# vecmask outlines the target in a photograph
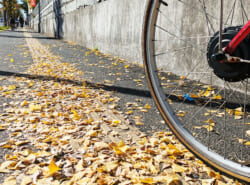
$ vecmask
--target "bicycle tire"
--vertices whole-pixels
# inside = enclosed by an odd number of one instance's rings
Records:
[[[212,113],[214,101],[218,103],[215,97],[221,95],[216,98],[220,99],[220,108],[216,106],[215,110],[219,111],[224,110],[224,122],[225,136],[223,136],[226,140],[227,128],[230,132],[234,132],[225,123],[225,119],[232,121],[232,115],[228,113],[228,111],[237,109],[229,109],[228,106],[237,106],[239,102],[233,103],[230,94],[230,101],[226,99],[226,95],[232,93],[238,99],[242,100],[242,93],[244,96],[244,109],[243,114],[244,124],[239,128],[245,132],[250,127],[246,123],[249,119],[247,116],[246,107],[249,105],[246,100],[249,94],[247,92],[243,93],[232,88],[225,87],[231,82],[223,82],[224,85],[218,93],[211,94],[209,98],[205,97],[199,97],[196,95],[189,95],[198,91],[195,89],[190,90],[189,86],[183,91],[183,83],[193,84],[196,83],[200,83],[200,86],[207,86],[217,92],[217,86],[211,84],[207,85],[204,81],[197,81],[197,79],[190,79],[173,70],[168,72],[168,65],[174,65],[173,62],[179,59],[174,59],[166,52],[164,59],[165,64],[162,64],[162,58],[158,60],[157,50],[176,51],[176,47],[165,48],[162,44],[164,40],[167,44],[165,45],[172,45],[167,43],[170,40],[158,38],[162,31],[178,40],[179,39],[181,43],[184,37],[175,38],[176,32],[167,31],[172,27],[178,28],[179,25],[165,25],[166,27],[159,25],[160,23],[164,24],[163,17],[159,17],[165,9],[170,11],[170,14],[164,12],[164,17],[170,15],[175,9],[179,8],[185,11],[185,6],[190,6],[186,8],[193,11],[198,10],[200,15],[204,11],[208,11],[207,6],[205,10],[200,7],[189,0],[175,1],[148,0],[145,11],[143,25],[142,48],[144,64],[146,74],[151,93],[156,105],[165,121],[170,128],[177,137],[189,150],[206,163],[227,174],[243,181],[250,182],[250,168],[248,163],[249,161],[249,148],[246,148],[246,159],[244,159],[245,164],[241,164],[243,160],[239,161],[232,160],[218,152],[208,144],[204,144],[202,139],[192,133],[193,129],[183,123],[187,114],[192,115],[192,112],[184,113],[182,115],[178,115],[181,109],[178,109],[174,106],[187,107],[186,111],[195,109],[195,114],[198,116],[209,109]],[[170,23],[173,21],[182,23],[181,27],[185,26],[182,20],[176,20],[178,17],[177,12],[173,17]],[[197,42],[187,43],[196,50],[201,49]],[[208,123],[208,135],[214,135],[214,130],[210,132],[210,123]],[[209,35],[209,41],[214,40],[213,36],[217,34],[215,30],[212,35]],[[228,146],[227,142],[224,138],[224,146],[224,154]],[[203,52],[204,58],[206,58],[205,64],[202,65],[208,65],[206,56],[207,52]],[[247,82],[243,81],[239,82],[240,84],[245,83],[244,86],[247,90]],[[200,132],[203,133],[205,128],[201,124]],[[211,74],[212,78],[218,78],[212,71]],[[176,87],[172,87],[170,82],[177,83]],[[174,89],[183,93],[176,95]],[[209,118],[207,113],[205,118],[211,119],[215,117],[214,115]],[[243,151],[242,147],[246,147],[243,143],[241,143],[241,152]],[[205,1],[200,1],[200,5],[204,5]],[[250,139],[244,135],[241,139]],[[170,7],[179,3],[182,5]],[[220,94],[223,90],[225,97]],[[217,1],[213,1],[213,8],[215,7],[214,4]],[[185,94],[187,89],[190,94]],[[201,29],[203,35],[205,31]],[[209,15],[206,12],[205,17]],[[201,110],[197,113],[197,109]],[[167,62],[168,59],[172,61]],[[217,79],[222,81],[224,79]],[[212,140],[215,138],[208,138]],[[205,46],[208,47],[209,43]],[[246,1],[240,1],[244,3]],[[182,60],[185,66],[184,60]]]

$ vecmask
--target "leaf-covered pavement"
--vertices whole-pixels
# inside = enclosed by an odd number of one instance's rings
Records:
[[[132,65],[121,59],[100,53],[98,50],[88,50],[84,55],[95,55],[99,57],[109,58],[110,63],[106,66],[100,59],[96,65],[89,63],[91,67],[101,66],[106,67],[121,65],[121,70],[104,76],[103,83],[97,84],[83,79],[88,71],[78,70],[76,64],[62,62],[64,57],[52,54],[49,45],[43,45],[36,39],[28,38],[32,36],[26,33],[28,50],[24,47],[24,52],[31,52],[33,63],[23,77],[1,77],[2,85],[0,91],[0,97],[12,99],[13,101],[3,104],[3,112],[0,116],[0,132],[8,130],[9,134],[8,141],[2,142],[0,147],[9,150],[0,166],[0,172],[6,174],[3,185],[19,184],[23,185],[34,184],[56,184],[70,185],[77,184],[120,184],[124,185],[131,184],[241,184],[210,169],[184,148],[168,130],[154,132],[148,135],[138,129],[135,125],[143,125],[147,120],[143,120],[139,113],[146,114],[153,109],[151,105],[138,98],[133,101],[125,101],[126,111],[120,111],[119,102],[127,100],[115,95],[110,88],[117,80],[122,80],[123,73],[129,77],[129,71],[125,73]],[[131,81],[140,87],[144,87],[139,78]],[[15,64],[15,60],[9,62]],[[88,59],[84,59],[88,64]],[[133,123],[129,118],[133,118]]]

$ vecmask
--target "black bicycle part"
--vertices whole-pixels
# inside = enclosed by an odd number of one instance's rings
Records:
[[[212,38],[210,39],[207,50],[207,58],[209,66],[213,69],[214,73],[220,78],[227,81],[234,82],[240,81],[245,79],[249,77],[250,71],[250,69],[249,64],[245,63],[232,63],[222,62],[226,60],[224,57],[222,53],[218,53],[219,49],[219,32],[216,32]],[[250,46],[250,40],[248,36],[247,38],[242,41],[233,53],[232,56],[237,57],[248,60],[250,59],[250,54],[249,50]],[[223,47],[227,46],[240,30],[242,26],[232,26],[234,27],[229,27],[224,29],[222,36],[222,43]]]

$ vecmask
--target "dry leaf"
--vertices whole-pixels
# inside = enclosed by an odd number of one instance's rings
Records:
[[[44,171],[45,176],[48,177],[53,175],[61,169],[56,165],[56,164],[54,160],[55,159],[52,159],[48,167],[48,171]]]

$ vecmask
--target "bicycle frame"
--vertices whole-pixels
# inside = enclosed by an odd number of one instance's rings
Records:
[[[229,55],[233,55],[232,54],[237,47],[241,42],[242,41],[250,34],[250,19],[239,32],[224,49],[224,53],[228,53]]]

